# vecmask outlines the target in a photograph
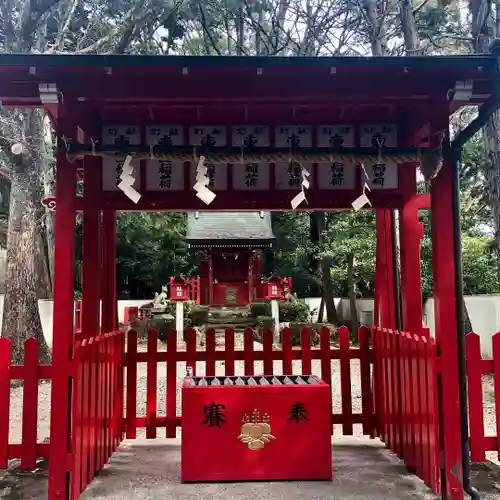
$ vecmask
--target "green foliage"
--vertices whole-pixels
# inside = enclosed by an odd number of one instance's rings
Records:
[[[258,330],[264,330],[273,329],[274,327],[274,322],[273,318],[266,316],[258,316],[257,319]]]
[[[308,305],[303,302],[299,301],[296,298],[292,298],[279,303],[279,316],[280,322],[303,322],[308,320],[310,313],[310,309]]]
[[[500,291],[496,269],[496,259],[492,247],[492,242],[493,238],[490,236],[476,236],[464,235],[462,238],[462,252],[464,287],[465,294],[492,294],[499,293]]]
[[[252,317],[257,318],[260,316],[264,316],[268,317],[271,316],[271,305],[269,301],[254,301],[249,304],[250,314]]]
[[[357,212],[341,212],[329,214],[329,218],[325,238],[325,242],[322,254],[328,256],[331,263],[331,272],[334,285],[334,292],[336,296],[346,297],[348,293],[347,265],[350,255],[354,255],[354,261],[353,276],[355,288],[361,297],[373,297],[373,277],[375,266],[376,239],[375,212],[370,210]]]
[[[193,326],[200,326],[208,324],[209,314],[209,306],[199,306],[197,305],[192,307],[189,313],[189,317]]]
[[[131,298],[152,297],[170,277],[176,273],[183,273],[187,275],[196,272],[195,257],[189,252],[185,239],[186,215],[182,213],[140,213],[124,212],[119,214],[117,234],[117,271],[119,291],[122,296],[126,294]]]
[[[308,305],[292,296],[291,298],[279,302],[279,310],[280,322],[307,321],[310,315],[310,309]],[[270,301],[255,301],[249,304],[250,309],[250,313],[253,318],[271,317],[272,314]]]
[[[313,327],[314,325],[310,323],[298,322],[290,323],[292,346],[301,345],[301,333],[304,328],[308,328],[310,332],[311,345],[318,345],[320,337],[319,336],[319,329]]]

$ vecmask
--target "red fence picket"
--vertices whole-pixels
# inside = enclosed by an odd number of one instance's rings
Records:
[[[243,333],[243,349],[235,349],[235,331],[231,329],[225,331],[223,348],[217,349],[215,330],[208,329],[205,335],[205,347],[197,347],[196,330],[190,329],[185,332],[186,350],[179,350],[175,330],[168,331],[166,348],[158,348],[156,331],[149,330],[146,350],[139,352],[136,331],[131,329],[128,333],[126,360],[127,373],[126,416],[126,437],[132,439],[137,436],[137,428],[146,428],[146,438],[156,437],[156,428],[165,428],[167,438],[176,437],[176,428],[180,427],[182,417],[176,415],[177,401],[177,365],[183,363],[196,375],[197,363],[205,363],[205,375],[216,375],[216,362],[224,362],[224,374],[228,376],[235,375],[235,361],[243,361],[243,374],[250,376],[256,374],[256,362],[262,362],[263,369],[258,371],[270,375],[279,374],[290,375],[294,373],[293,361],[301,361],[300,374],[311,375],[313,362],[319,359],[321,378],[330,385],[332,381],[333,360],[340,364],[340,393],[342,413],[332,413],[332,424],[341,424],[345,434],[353,434],[353,424],[363,424],[363,434],[372,435],[374,425],[371,381],[371,354],[368,328],[361,328],[359,334],[360,346],[351,346],[348,330],[345,326],[339,329],[340,347],[334,347],[331,342],[331,331],[325,327],[319,333],[319,347],[312,346],[310,329],[304,328],[300,333],[300,346],[292,346],[292,331],[286,328],[282,333],[282,343],[280,347],[273,346],[273,331],[264,331],[262,341],[262,350],[254,350],[254,331],[247,328]],[[351,395],[351,360],[359,360],[362,392],[362,409],[360,413],[353,413]],[[166,362],[167,393],[166,398],[166,413],[157,415],[156,364]],[[137,415],[137,375],[139,363],[146,363],[147,387],[146,416]],[[275,361],[279,361],[282,369],[275,373]]]
[[[483,359],[481,355],[480,337],[475,333],[469,333],[466,337],[467,369],[468,395],[471,461],[476,462],[486,462],[486,451],[496,451],[500,457],[500,444],[499,440],[500,432],[500,332],[492,336],[493,359]],[[494,403],[496,419],[496,436],[485,436],[484,419],[484,399],[482,377],[489,374],[493,375],[494,395]]]
[[[11,344],[9,339],[0,337],[0,469],[6,469],[10,459],[20,459],[20,470],[30,470],[35,468],[37,459],[49,457],[49,442],[38,442],[37,432],[38,422],[38,396],[39,384],[41,380],[47,380],[52,378],[52,366],[38,363],[39,343],[35,338],[28,339],[24,345],[24,364],[11,364]],[[21,444],[9,444],[11,381],[22,381],[23,388]]]
[[[71,499],[77,500],[90,482],[109,459],[123,438],[123,412],[124,332],[120,330],[77,341],[74,356],[75,365],[73,406],[72,411],[72,447],[74,460],[71,481]]]
[[[377,420],[376,425],[378,434],[387,444],[391,450],[403,458],[407,466],[411,469],[437,494],[441,490],[439,474],[439,432],[437,378],[437,352],[435,342],[426,336],[375,328],[373,332],[374,392],[377,398],[376,402]]]

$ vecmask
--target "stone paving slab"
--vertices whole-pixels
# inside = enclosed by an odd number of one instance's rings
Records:
[[[294,482],[270,482],[203,484],[181,484],[180,479],[180,439],[168,440],[164,439],[146,440],[142,433],[136,441],[125,441],[82,496],[82,500],[214,500],[221,495],[224,500],[408,500],[436,500],[436,498],[416,476],[409,474],[404,465],[376,439],[335,436],[333,444],[334,481]],[[15,469],[0,474],[0,500],[10,500],[47,499],[47,461],[41,461],[36,472],[21,472]],[[481,500],[500,500],[500,468],[480,465],[474,468],[473,482],[481,492]]]

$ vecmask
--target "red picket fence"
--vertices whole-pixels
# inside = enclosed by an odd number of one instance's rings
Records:
[[[481,355],[480,337],[475,333],[469,333],[466,337],[467,376],[468,388],[469,423],[470,435],[470,449],[472,462],[486,462],[486,451],[495,451],[500,454],[500,397],[496,396],[500,394],[500,332],[492,336],[493,359],[483,359]],[[493,374],[494,384],[494,404],[496,419],[496,436],[485,436],[484,419],[484,407],[483,376]]]
[[[39,342],[32,337],[24,343],[24,365],[11,364],[11,341],[5,338],[0,338],[0,469],[6,469],[10,459],[20,459],[20,469],[25,470],[35,469],[37,458],[49,458],[50,446],[48,442],[38,442],[37,432],[38,422],[38,404],[39,384],[41,380],[51,380],[53,374],[51,365],[40,365],[38,361],[39,355]],[[22,423],[22,435],[20,444],[9,444],[10,413],[11,381],[19,380],[23,382]]]
[[[157,333],[154,329],[148,331],[147,352],[139,352],[136,330],[128,331],[126,361],[127,375],[126,418],[126,438],[135,439],[138,427],[146,427],[146,438],[154,439],[157,435],[157,428],[165,428],[167,438],[173,438],[176,434],[176,428],[181,425],[182,416],[177,415],[177,376],[179,363],[184,363],[196,374],[198,362],[204,363],[206,376],[215,375],[217,361],[224,361],[224,375],[235,376],[235,361],[243,361],[244,375],[255,375],[255,362],[263,362],[263,374],[269,375],[280,374],[275,372],[274,361],[280,361],[283,375],[293,375],[293,360],[301,360],[301,374],[308,375],[312,373],[313,360],[320,360],[320,376],[327,384],[332,384],[332,371],[337,366],[331,362],[337,359],[340,365],[341,395],[341,413],[332,413],[332,424],[343,424],[343,434],[353,435],[353,424],[363,424],[363,434],[372,435],[374,420],[372,407],[371,372],[371,358],[368,328],[362,327],[359,331],[359,347],[351,346],[348,328],[339,328],[339,347],[331,346],[331,334],[329,328],[323,328],[320,332],[319,348],[311,346],[311,331],[305,327],[301,333],[301,346],[292,346],[292,333],[290,329],[283,330],[281,350],[273,347],[273,332],[265,331],[263,337],[263,351],[254,350],[254,335],[252,329],[245,329],[243,336],[243,349],[235,349],[235,332],[231,329],[226,330],[223,350],[216,349],[215,331],[211,329],[206,330],[206,347],[199,349],[196,344],[196,332],[190,328],[186,333],[186,350],[178,350],[175,330],[169,331],[166,350],[158,350]],[[362,398],[362,413],[354,413],[352,406],[352,389],[351,360],[359,360]],[[146,363],[147,380],[145,417],[137,415],[137,369],[139,363]],[[166,404],[164,416],[157,413],[158,392],[157,388],[158,366],[161,362],[166,363]]]
[[[123,331],[119,330],[79,341],[75,344],[75,371],[73,391],[72,418],[72,448],[74,459],[71,490],[72,500],[77,500],[86,487],[111,456],[123,439],[124,431],[123,409],[124,405],[124,359],[125,336]]]
[[[423,336],[390,330],[373,328],[374,392],[377,417],[377,435],[387,444],[390,449],[404,459],[405,463],[436,493],[441,491],[439,465],[439,436],[437,372],[438,361],[436,345],[433,339]]]

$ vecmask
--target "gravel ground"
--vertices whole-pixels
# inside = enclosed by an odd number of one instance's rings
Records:
[[[483,410],[485,434],[487,436],[494,436],[497,434],[496,427],[496,418],[494,392],[494,383],[492,375],[483,376]],[[486,455],[487,459],[498,465],[500,465],[499,457],[497,452],[487,452]]]

